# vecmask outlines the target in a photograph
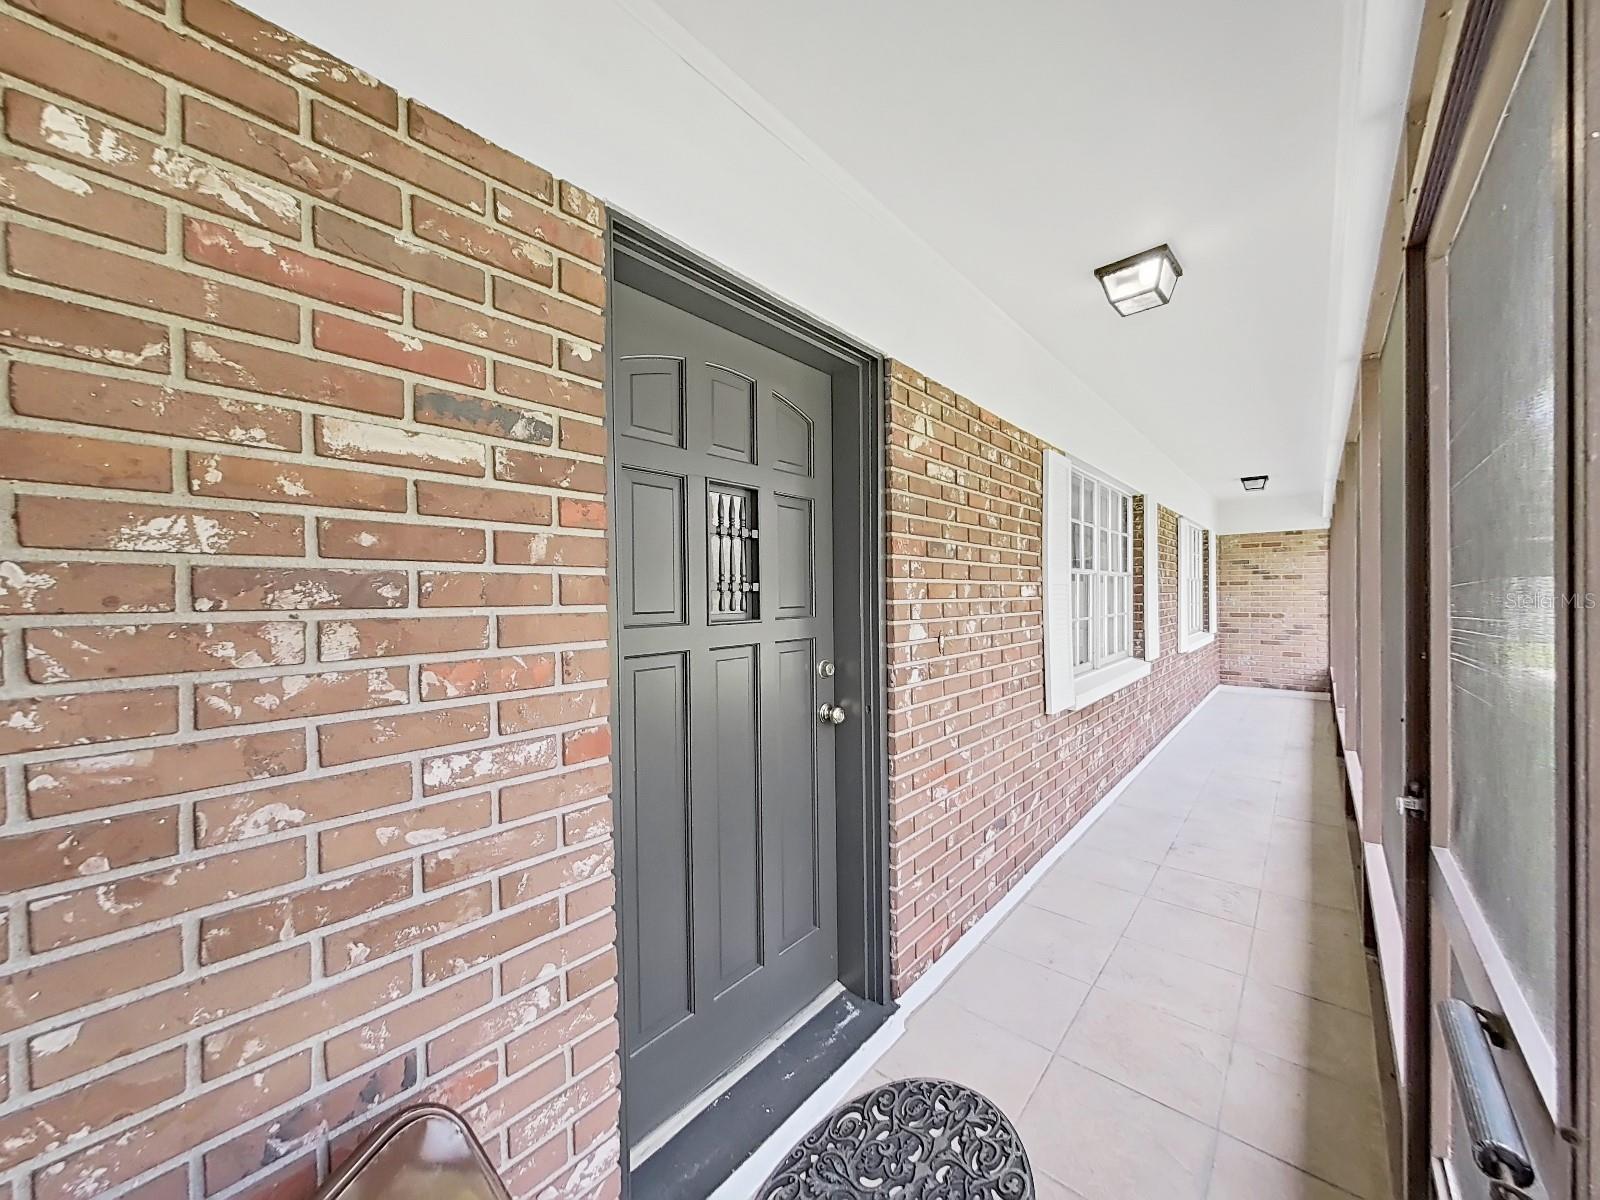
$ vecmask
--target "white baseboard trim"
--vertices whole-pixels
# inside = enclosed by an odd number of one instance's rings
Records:
[[[899,1001],[902,1012],[914,1011],[949,978],[964,959],[1020,904],[1026,895],[1103,814],[1141,772],[1222,688],[1219,684],[1201,700],[1070,829],[1044,855],[1018,882],[906,991]]]
[[[1363,842],[1365,889],[1376,935],[1379,970],[1385,1001],[1389,1031],[1394,1050],[1395,1063],[1401,1086],[1405,1083],[1406,1056],[1404,1052],[1405,1022],[1405,950],[1402,923],[1384,848],[1380,843]]]
[[[1332,693],[1325,690],[1319,691],[1269,687],[1253,685],[1219,684],[1217,690],[1254,695],[1270,695],[1293,699],[1331,700]]]
[[[857,1082],[903,1033],[910,1014],[927,1001],[1040,880],[1088,830],[1131,783],[1223,687],[1214,687],[1136,764],[980,919],[915,981],[899,999],[897,1009],[884,1024],[713,1192],[708,1200],[749,1200],[775,1167],[816,1123],[849,1097]]]

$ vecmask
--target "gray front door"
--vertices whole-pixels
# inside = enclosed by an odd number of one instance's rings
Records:
[[[817,710],[835,697],[824,663],[833,657],[831,387],[828,375],[631,288],[618,285],[614,310],[617,601],[620,667],[617,684],[624,1004],[628,1058],[625,1091],[631,1135],[636,1141],[678,1110],[819,995],[836,978],[834,737]]]

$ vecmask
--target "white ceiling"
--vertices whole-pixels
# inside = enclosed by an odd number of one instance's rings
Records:
[[[1180,506],[1239,530],[1316,523],[1343,434],[1420,11],[1418,0],[1003,0],[806,0],[787,4],[726,0],[602,0],[586,5],[475,0],[467,22],[419,0],[257,0],[262,12],[624,207],[1134,484],[1154,476]],[[1092,268],[1166,240],[1186,268],[1171,306],[1123,320],[1104,302]],[[1241,497],[1239,475],[1270,474],[1265,498]]]
[[[1341,399],[1334,389],[1341,326],[1365,316],[1367,271],[1351,294],[1335,257],[1347,252],[1352,196],[1340,189],[1340,153],[1360,158],[1349,127],[1358,100],[1363,4],[1333,0],[1133,0],[1020,0],[998,5],[956,0],[810,0],[803,4],[752,4],[744,0],[655,0],[656,4],[1162,449],[1219,501],[1241,496],[1239,476],[1267,473],[1277,494],[1323,491],[1330,440],[1342,440]],[[1162,242],[1171,242],[1186,271],[1172,306],[1128,320],[1113,313],[1093,277],[1093,268]],[[1384,203],[1398,125],[1361,161],[1343,163],[1369,202]],[[1394,99],[1404,97],[1410,63],[1409,45],[1385,60]],[[850,38],[880,49],[870,70],[842,70]]]
[[[759,91],[898,217],[1219,497],[1238,493],[1240,475],[1270,473],[1280,485],[1318,486],[1327,420],[1331,260],[1344,6],[1323,0],[1264,0],[977,4],[962,0],[810,0],[804,4],[751,4],[741,0],[657,0],[695,37]],[[1172,306],[1125,320],[1112,311],[1092,274],[1094,267],[1168,241],[1186,268]],[[884,48],[869,72],[828,70],[847,35]]]

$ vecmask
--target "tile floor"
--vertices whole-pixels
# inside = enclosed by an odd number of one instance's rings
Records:
[[[1373,1036],[1331,710],[1324,699],[1218,692],[925,1005],[911,1015],[906,1033],[876,1064],[864,1083],[924,1075],[952,1078],[984,1092],[1012,1117],[1025,1141],[1045,1200],[1390,1200]]]

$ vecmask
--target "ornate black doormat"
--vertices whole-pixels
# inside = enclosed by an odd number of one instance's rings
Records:
[[[985,1097],[954,1082],[913,1078],[884,1085],[845,1104],[812,1129],[763,1184],[757,1200],[1033,1200],[1036,1193],[1025,1149],[1010,1121]]]

